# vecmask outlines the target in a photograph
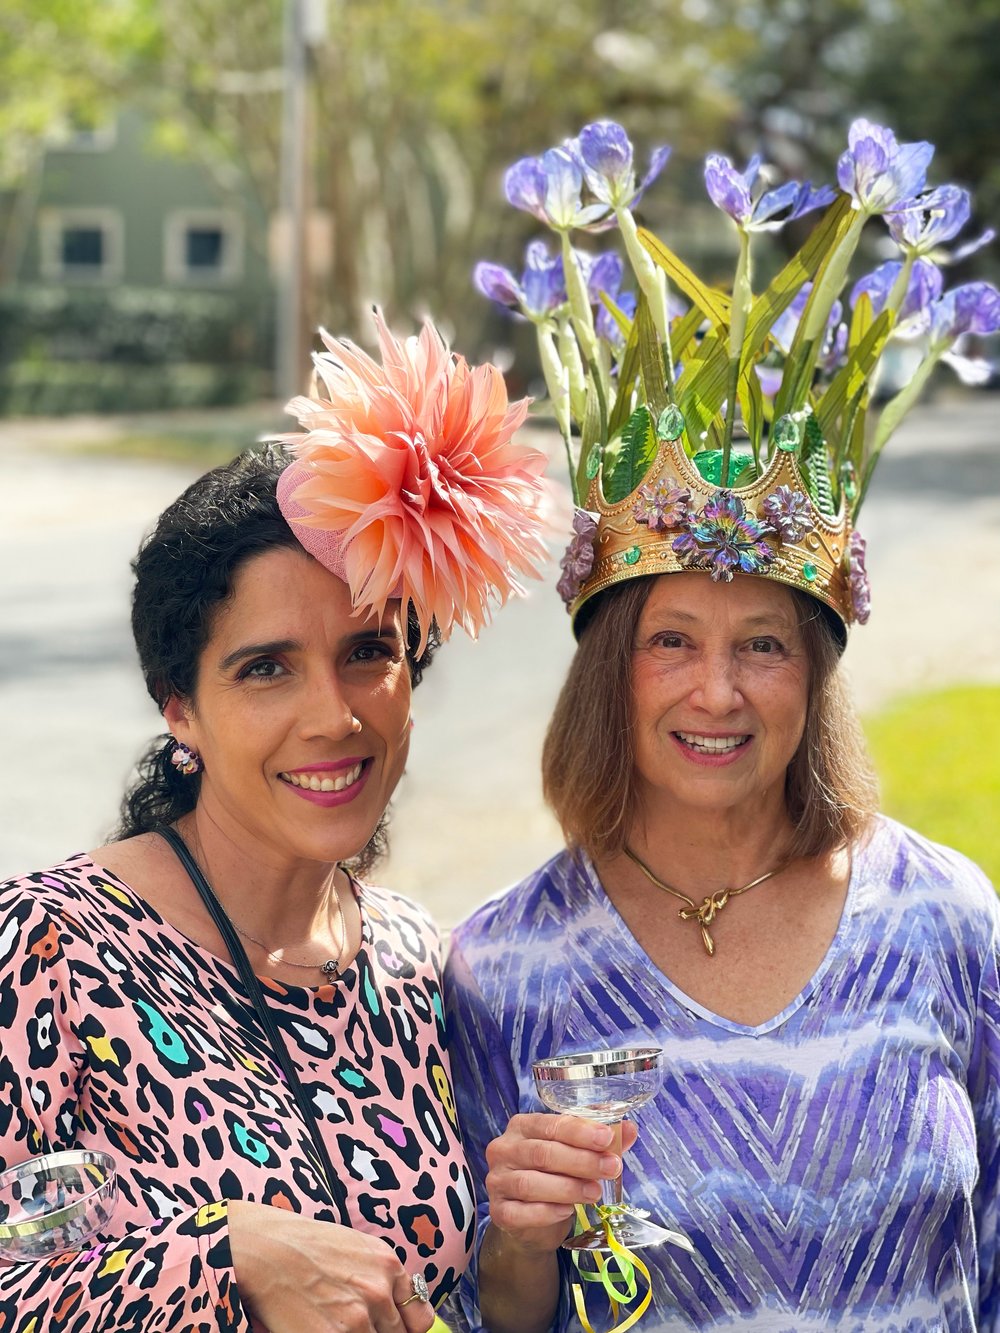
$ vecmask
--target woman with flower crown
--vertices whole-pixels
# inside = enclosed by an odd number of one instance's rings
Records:
[[[457,1128],[444,1035],[438,935],[419,906],[365,881],[382,845],[386,807],[407,761],[411,694],[438,643],[457,623],[474,634],[544,554],[538,512],[543,457],[511,441],[528,404],[509,404],[499,371],[452,356],[432,326],[401,342],[378,321],[382,365],[349,343],[325,337],[313,395],[290,403],[306,432],[202,476],[161,516],[134,563],[133,628],[146,683],[171,732],[150,749],[113,842],[0,888],[0,1172],[0,1328],[24,1330],[350,1330],[354,1333],[424,1333],[465,1265],[474,1227],[473,1197]],[[22,1227],[16,1202],[35,1163],[41,1180],[70,1155],[95,1170],[109,1153],[117,1168],[118,1207],[94,1236],[61,1241],[76,1206]]]
[[[869,593],[857,516],[882,445],[940,358],[977,373],[952,350],[959,334],[1000,328],[1000,294],[982,282],[943,292],[940,249],[970,214],[965,191],[924,187],[931,145],[898,143],[889,131],[859,120],[838,166],[839,194],[795,184],[764,190],[756,158],[743,173],[716,155],[705,164],[708,193],[736,224],[739,252],[733,293],[710,289],[658,238],[637,228],[629,208],[666,160],[662,149],[638,191],[625,131],[607,121],[586,127],[577,140],[510,169],[507,196],[551,225],[562,239],[558,258],[535,245],[522,281],[493,265],[480,266],[479,287],[535,321],[554,409],[566,441],[577,508],[559,585],[579,644],[546,738],[542,775],[569,848],[455,929],[446,977],[457,1100],[479,1200],[475,1260],[454,1301],[454,1327],[507,1333],[606,1327],[672,1330],[1000,1332],[1000,906],[984,875],[962,857],[877,814],[874,780],[838,668],[849,625],[869,618]],[[607,1123],[542,1110],[532,1077],[536,1061],[652,1046],[662,1048],[663,1084],[617,1141]],[[865,431],[870,384],[887,338],[918,332],[929,353],[915,379]],[[758,293],[750,265],[755,234],[827,205],[805,247]],[[901,257],[853,286],[849,318],[839,298],[867,218],[884,214]],[[627,1204],[678,1230],[664,1245],[629,1249],[616,1204],[600,1205],[602,1184],[623,1172]],[[627,298],[620,261],[582,259],[569,242],[571,230],[617,221],[639,290]],[[609,1254],[599,1259],[563,1242],[595,1223]]]

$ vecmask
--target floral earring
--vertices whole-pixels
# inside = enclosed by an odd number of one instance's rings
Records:
[[[172,750],[170,754],[170,761],[182,776],[192,776],[203,770],[203,764],[200,756],[193,750],[179,741],[174,740]]]

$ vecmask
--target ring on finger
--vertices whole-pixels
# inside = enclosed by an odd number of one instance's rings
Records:
[[[397,1305],[399,1309],[414,1301],[429,1302],[430,1298],[429,1291],[426,1281],[422,1274],[410,1274],[409,1278],[411,1286],[411,1295]]]

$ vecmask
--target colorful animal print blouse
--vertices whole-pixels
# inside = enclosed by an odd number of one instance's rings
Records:
[[[264,981],[265,992],[320,1124],[346,1196],[341,1216],[315,1172],[307,1128],[282,1078],[235,970],[177,932],[120,880],[81,854],[53,868],[0,885],[0,1168],[42,1153],[83,1146],[112,1153],[120,1175],[120,1202],[107,1230],[88,1249],[0,1267],[0,1333],[96,1329],[250,1330],[227,1243],[227,1200],[251,1200],[354,1226],[389,1242],[410,1272],[423,1272],[435,1303],[444,1297],[465,1267],[475,1221],[471,1185],[458,1137],[444,1037],[438,940],[433,926],[415,904],[379,888],[361,887],[362,948],[339,982],[309,989]]]

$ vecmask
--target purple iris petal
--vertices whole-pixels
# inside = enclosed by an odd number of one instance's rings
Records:
[[[818,208],[826,206],[833,202],[836,197],[835,191],[829,186],[813,187],[809,181],[802,183],[797,196],[786,221],[796,219]]]
[[[940,296],[943,285],[943,278],[939,269],[927,259],[917,259],[912,268],[907,290],[897,317],[898,324],[919,317],[923,320],[931,304]],[[902,267],[901,261],[886,261],[871,273],[859,279],[852,289],[849,300],[851,307],[855,306],[862,293],[867,293],[872,303],[873,314],[877,316],[883,310]]]
[[[1000,330],[1000,293],[992,284],[985,282],[974,282],[953,289],[942,296],[931,309],[931,343],[949,342],[965,334],[986,335]]]
[[[546,173],[541,159],[534,157],[525,157],[514,163],[505,173],[504,188],[507,200],[514,206],[530,213],[543,222],[548,222],[545,206],[547,183]]]
[[[629,202],[632,209],[637,207],[648,188],[662,171],[671,155],[671,147],[663,145],[654,149],[651,155],[649,168]]]
[[[838,160],[837,174],[840,187],[852,196],[858,206],[868,213],[882,213],[890,210],[902,201],[910,200],[924,189],[927,168],[934,151],[934,146],[925,141],[903,144],[898,143],[892,131],[860,118],[851,125],[848,136],[849,148]]]
[[[624,203],[633,196],[635,185],[633,166],[633,147],[623,127],[613,121],[603,120],[584,126],[575,143],[588,186],[596,199],[609,204]]]
[[[751,185],[759,167],[759,158],[753,159],[745,174],[737,171],[728,157],[713,153],[706,158],[704,173],[706,189],[713,203],[741,226],[749,221],[753,208],[751,196]],[[749,178],[753,167],[753,178]]]
[[[587,287],[589,298],[593,304],[600,304],[600,293],[605,292],[614,299],[619,290],[624,272],[623,262],[616,252],[607,252],[593,259],[587,271]]]
[[[550,224],[558,229],[565,229],[574,225],[581,210],[581,194],[583,183],[583,174],[579,164],[570,153],[560,147],[546,150],[541,159],[546,181],[545,198],[545,212]]]
[[[784,375],[784,367],[775,367],[758,364],[754,367],[764,395],[773,399],[779,391]]]
[[[995,229],[989,228],[977,238],[966,243],[950,254],[949,262],[953,264],[959,263],[995,239],[996,233]]]
[[[524,309],[532,316],[543,317],[567,301],[562,257],[559,253],[551,257],[543,241],[534,241],[526,248],[526,263],[521,281]]]
[[[969,191],[950,185],[941,187],[910,201],[903,208],[886,213],[886,223],[893,238],[902,249],[926,253],[956,236],[969,219],[971,208],[971,199]]]
[[[597,334],[617,350],[625,345],[625,338],[617,323],[602,301],[597,307],[595,317],[595,326]],[[631,320],[634,316],[637,305],[637,297],[632,291],[618,291],[612,298],[620,310]]]
[[[775,215],[791,207],[798,197],[800,192],[800,188],[797,182],[791,181],[762,195],[753,210],[752,217],[753,222],[758,223],[766,222]]]
[[[489,299],[495,301],[504,306],[517,308],[524,300],[524,292],[512,273],[503,266],[486,262],[480,262],[475,266],[473,279],[478,290]]]

